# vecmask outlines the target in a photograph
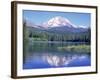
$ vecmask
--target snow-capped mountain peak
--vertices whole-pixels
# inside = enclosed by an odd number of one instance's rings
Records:
[[[73,27],[71,26],[76,27],[76,26],[71,23],[68,19],[60,16],[58,16],[53,18],[52,18],[48,21],[44,23],[43,22],[43,27],[47,28],[60,27],[62,26]]]
[[[26,20],[27,23],[25,24],[29,27],[32,27],[40,29],[45,29],[43,30],[48,29],[54,29],[59,30],[57,29],[64,30],[68,29],[67,30],[69,29],[71,30],[76,29],[80,29],[78,28],[82,29],[80,28],[85,29],[88,27],[86,26],[81,26],[83,25],[79,26],[78,26],[72,23],[71,21],[64,17],[58,16],[55,17],[51,18],[51,19],[46,22],[45,22],[41,25],[37,24],[39,25],[32,23],[34,22],[32,22],[28,20]]]

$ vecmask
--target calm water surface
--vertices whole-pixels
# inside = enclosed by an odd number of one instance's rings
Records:
[[[88,43],[78,42],[55,42],[57,41],[53,42],[46,42],[40,41],[36,41],[31,43],[27,46],[27,50],[24,54],[23,59],[23,69],[33,69],[46,68],[50,68],[65,67],[75,67],[86,66],[90,66],[91,64],[91,60],[90,53],[85,52],[81,52],[65,51],[61,51],[56,47],[61,47],[73,45],[85,44],[89,44]]]

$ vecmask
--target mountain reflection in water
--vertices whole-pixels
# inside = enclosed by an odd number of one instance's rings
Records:
[[[43,58],[43,60],[47,62],[49,64],[53,66],[59,66],[68,65],[70,62],[75,60],[76,59],[80,60],[83,59],[87,58],[87,56],[85,55],[75,55],[71,56],[71,55],[64,57],[66,56],[62,56],[52,55],[44,55]]]
[[[46,42],[40,41],[36,41],[34,42],[30,42],[30,43],[27,47],[27,51],[24,52],[27,52],[23,54],[23,69],[34,69],[47,68],[51,68],[66,67],[78,67],[83,66],[81,67],[86,66],[91,66],[91,52],[83,51],[76,52],[72,50],[71,51],[61,50],[61,51],[57,48],[59,47],[63,47],[75,45],[81,45],[83,44],[88,45],[88,43],[80,42],[56,42],[58,41],[52,42]]]
[[[26,58],[26,60],[25,60],[23,69],[33,69],[46,68],[50,68],[65,67],[73,67],[77,66],[75,67],[82,66],[90,66],[91,65],[90,62],[90,56],[86,54],[82,54],[84,55],[80,54],[75,55],[77,54],[70,55],[72,54],[62,55],[60,55],[48,53],[44,53],[40,54],[38,53],[34,53],[34,54]]]

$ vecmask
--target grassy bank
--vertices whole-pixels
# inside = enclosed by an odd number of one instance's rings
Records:
[[[61,51],[67,51],[80,52],[88,52],[86,53],[90,52],[90,45],[71,45],[67,46],[61,47],[56,48]]]

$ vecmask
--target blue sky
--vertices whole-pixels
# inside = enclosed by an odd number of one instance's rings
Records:
[[[38,25],[42,24],[42,23],[47,21],[54,17],[59,16],[65,17],[66,18],[72,22],[74,24],[78,26],[81,26],[79,25],[90,27],[91,21],[90,23],[91,18],[91,14],[89,13],[82,13],[68,12],[59,12],[45,11],[41,11],[27,10],[23,10],[23,18],[28,20]]]

